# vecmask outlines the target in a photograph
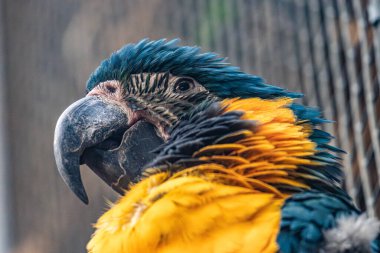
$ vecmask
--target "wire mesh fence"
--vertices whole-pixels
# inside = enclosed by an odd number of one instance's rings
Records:
[[[4,0],[2,16],[6,91],[8,144],[10,156],[8,172],[11,246],[14,253],[33,252],[85,252],[84,247],[92,231],[90,226],[105,209],[104,196],[113,199],[114,195],[95,177],[83,170],[85,183],[90,193],[90,208],[81,206],[63,183],[55,169],[52,150],[53,129],[59,115],[65,107],[83,95],[85,83],[88,76],[101,60],[127,42],[135,42],[145,37],[158,38],[182,38],[183,44],[198,45],[205,51],[215,51],[226,57],[245,71],[262,76],[270,83],[305,93],[302,103],[321,107],[325,118],[337,121],[325,126],[326,130],[336,137],[333,143],[347,151],[342,157],[346,178],[345,185],[360,207],[367,210],[372,215],[380,215],[380,146],[379,142],[380,104],[380,0],[131,0],[88,0],[84,1],[32,0],[27,2]]]

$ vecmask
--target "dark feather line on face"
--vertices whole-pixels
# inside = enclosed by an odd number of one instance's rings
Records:
[[[180,77],[171,76],[169,71],[164,73],[142,73],[131,75],[122,85],[124,91],[123,94],[124,100],[134,105],[135,110],[145,111],[144,115],[154,121],[160,122],[161,127],[166,129],[174,125],[184,113],[197,104],[213,96],[206,90],[199,89],[199,84],[192,90],[182,93],[174,92],[174,87]]]
[[[169,78],[170,72],[166,72],[162,74],[160,73],[155,73],[153,83],[152,80],[153,73],[142,73],[129,76],[127,80],[122,83],[123,87],[131,94],[135,95],[152,94],[157,91],[159,92],[156,94],[162,94],[168,91],[169,85]]]

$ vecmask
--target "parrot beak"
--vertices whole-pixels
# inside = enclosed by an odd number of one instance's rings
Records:
[[[80,170],[80,164],[86,164],[100,177],[117,192],[122,193],[128,188],[131,182],[137,181],[142,174],[144,165],[151,161],[155,156],[154,152],[150,152],[163,143],[162,138],[157,135],[155,127],[146,121],[142,120],[130,125],[127,113],[118,105],[96,96],[88,96],[77,101],[67,108],[59,118],[56,126],[54,140],[54,153],[58,170],[64,181],[82,202],[88,205],[88,198],[81,179]]]

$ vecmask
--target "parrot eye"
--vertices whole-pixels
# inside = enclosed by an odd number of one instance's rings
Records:
[[[188,78],[181,78],[175,83],[174,87],[174,91],[180,93],[185,92],[189,90],[194,87],[194,83],[192,79]]]

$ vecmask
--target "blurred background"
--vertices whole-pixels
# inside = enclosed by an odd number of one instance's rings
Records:
[[[0,252],[20,253],[85,252],[85,246],[93,230],[91,226],[107,207],[106,200],[113,200],[117,197],[95,176],[85,168],[81,168],[84,182],[90,198],[90,206],[84,206],[69,190],[60,178],[55,166],[52,146],[55,123],[62,111],[70,104],[84,95],[86,80],[102,59],[126,43],[136,42],[143,38],[181,38],[183,44],[201,46],[204,51],[216,51],[247,72],[262,76],[270,83],[305,93],[304,104],[321,107],[326,118],[336,120],[335,124],[326,125],[325,129],[337,137],[333,142],[348,152],[342,159],[346,176],[345,186],[360,208],[365,209],[372,215],[380,215],[379,181],[380,175],[380,147],[379,143],[380,105],[380,0],[137,0],[64,0],[24,0],[1,0],[0,8]]]

